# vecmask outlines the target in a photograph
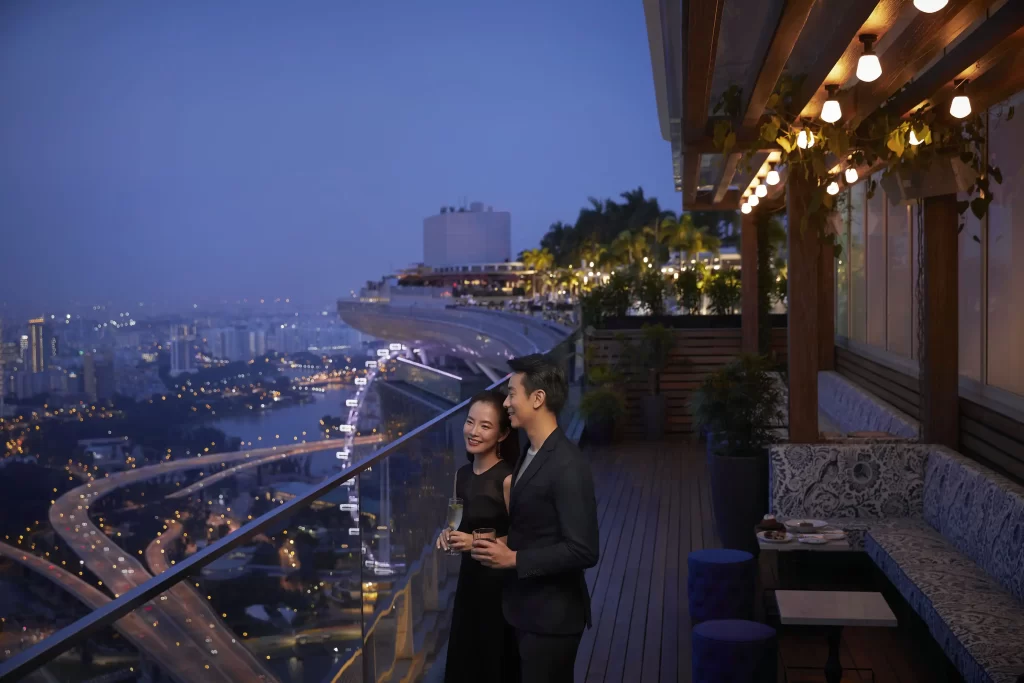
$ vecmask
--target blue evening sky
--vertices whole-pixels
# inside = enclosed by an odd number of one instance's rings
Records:
[[[1,0],[0,5],[0,303],[54,310],[66,302],[155,300],[184,305],[197,297],[289,296],[298,301],[328,302],[373,277],[422,259],[422,219],[444,205],[477,200],[512,213],[514,251],[534,246],[553,220],[573,221],[588,196],[609,197],[639,185],[669,208],[678,208],[679,196],[672,189],[669,145],[660,138],[641,0],[396,0]]]

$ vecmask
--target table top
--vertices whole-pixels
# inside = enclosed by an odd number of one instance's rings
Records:
[[[897,620],[881,593],[875,592],[775,590],[775,595],[779,610],[781,624],[804,625],[897,627]]]
[[[853,551],[848,541],[848,538],[828,542],[824,544],[818,544],[800,543],[795,538],[788,542],[779,543],[765,541],[758,537],[758,545],[761,550],[773,550],[782,552],[795,551],[836,552],[848,552]]]

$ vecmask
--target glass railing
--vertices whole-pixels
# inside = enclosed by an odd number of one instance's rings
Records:
[[[295,468],[225,477],[186,496],[175,495],[188,482],[168,476],[139,484],[137,500],[147,499],[145,513],[154,523],[114,524],[115,511],[101,488],[54,510],[55,524],[73,545],[55,565],[43,557],[24,571],[57,584],[96,608],[56,632],[3,654],[0,680],[91,681],[109,680],[200,681],[358,682],[391,680],[418,681],[442,663],[460,558],[439,553],[433,545],[443,525],[456,469],[465,462],[462,428],[468,406],[463,403],[414,428],[415,413],[387,416],[384,438],[391,443],[357,460],[333,477],[317,483],[295,475]],[[564,367],[573,389],[564,419],[571,419],[581,372],[581,343],[575,334],[548,353]],[[81,585],[68,584],[82,569]]]

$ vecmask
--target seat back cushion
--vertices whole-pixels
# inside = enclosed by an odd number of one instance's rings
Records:
[[[876,518],[897,517],[921,517],[923,508],[924,473],[928,450],[919,444],[892,443],[858,444],[824,443],[820,444],[781,444],[770,447],[770,506],[773,512],[781,517],[806,517],[825,518],[848,517]]]
[[[926,467],[924,506],[925,519],[961,552],[972,560],[1019,600],[1024,601],[1024,487],[947,448],[939,446],[927,446],[930,450]]]
[[[819,407],[829,421],[839,427],[841,432],[873,431],[884,432],[897,436],[915,440],[919,438],[920,424],[908,415],[834,371],[823,371],[818,373]]]

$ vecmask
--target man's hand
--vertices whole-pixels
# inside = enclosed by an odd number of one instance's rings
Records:
[[[510,569],[516,567],[516,552],[511,550],[503,543],[487,540],[475,540],[472,545],[471,556],[486,567],[497,569]]]

